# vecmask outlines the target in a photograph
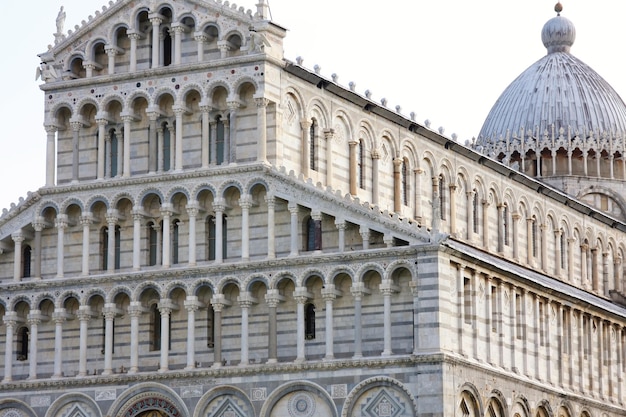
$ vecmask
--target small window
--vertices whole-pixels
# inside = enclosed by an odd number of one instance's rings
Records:
[[[17,361],[24,361],[28,360],[29,346],[29,329],[26,327],[20,327],[17,333],[17,346],[16,357]]]
[[[215,333],[214,331],[215,325],[214,311],[211,305],[208,307],[207,318],[207,346],[208,348],[212,348],[214,347],[215,339],[214,341]]]
[[[316,328],[315,323],[315,307],[313,303],[309,303],[305,305],[305,340],[311,340],[315,339],[315,332]]]
[[[439,180],[439,203],[440,219],[442,220],[446,220],[446,196],[447,192],[446,187],[446,182],[444,177],[440,175]]]
[[[504,245],[509,246],[509,240],[510,242],[509,235],[510,231],[509,230],[509,217],[510,219],[508,205],[505,203],[503,207],[502,214],[503,218],[502,222],[503,226],[503,235]]]
[[[405,158],[402,160],[401,169],[401,191],[402,195],[401,196],[403,205],[408,206],[408,164]]]
[[[172,233],[172,244],[171,248],[172,252],[172,264],[179,264],[179,225],[180,223],[178,219],[173,222]]]
[[[149,254],[148,265],[153,266],[157,264],[157,254],[159,249],[158,246],[158,232],[155,223],[151,222],[147,224],[148,232],[148,242]]]
[[[366,189],[365,184],[365,156],[364,145],[363,140],[359,140],[357,151],[357,171],[359,186],[362,189]]]
[[[118,161],[119,145],[118,141],[117,134],[114,129],[110,133],[110,159],[109,163],[110,169],[110,177],[116,177],[118,174]]]
[[[163,132],[163,170],[168,172],[171,168],[172,144],[171,132],[166,122],[163,127],[164,127]]]
[[[473,216],[472,220],[473,226],[473,232],[478,234],[479,230],[479,198],[478,194],[476,190],[474,190],[473,193],[473,199],[472,203],[473,207]]]
[[[31,277],[31,269],[32,251],[31,247],[29,245],[25,245],[23,249],[22,254],[22,276],[23,278],[27,278]]]
[[[311,125],[309,129],[309,168],[312,170],[316,170],[318,169],[316,161],[317,161],[317,136],[319,133],[316,119],[312,119]]]
[[[161,347],[161,315],[159,310],[157,304],[153,304],[151,308],[151,335],[150,342],[151,340],[150,351],[159,351]]]

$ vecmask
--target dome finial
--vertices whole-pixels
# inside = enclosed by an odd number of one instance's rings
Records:
[[[557,12],[557,16],[560,16],[561,11],[562,13],[563,8],[562,4],[559,2],[558,1],[554,8],[555,12]]]

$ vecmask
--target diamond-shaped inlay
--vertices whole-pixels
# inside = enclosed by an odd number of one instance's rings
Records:
[[[399,399],[395,398],[384,390],[380,390],[376,396],[367,401],[364,411],[364,416],[375,417],[396,417],[403,414],[405,408]]]

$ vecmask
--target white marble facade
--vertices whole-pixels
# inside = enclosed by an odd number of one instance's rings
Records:
[[[46,186],[0,216],[0,417],[11,416],[364,416],[533,416],[623,416],[626,363],[626,320],[623,258],[626,254],[626,225],[547,185],[515,171],[282,57],[283,28],[267,20],[267,3],[260,0],[253,12],[213,0],[118,1],[69,34],[55,34],[55,45],[41,55],[44,81],[47,142]]]

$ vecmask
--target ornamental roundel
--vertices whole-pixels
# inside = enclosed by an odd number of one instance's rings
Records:
[[[169,417],[182,417],[182,415],[178,409],[166,399],[154,397],[151,396],[138,400],[121,415],[123,417],[135,417],[143,414],[143,412],[153,410],[162,411],[161,415],[164,414]]]
[[[288,404],[288,410],[291,417],[308,417],[312,416],[315,412],[316,405],[313,397],[309,394],[305,392],[299,392],[292,396]]]

